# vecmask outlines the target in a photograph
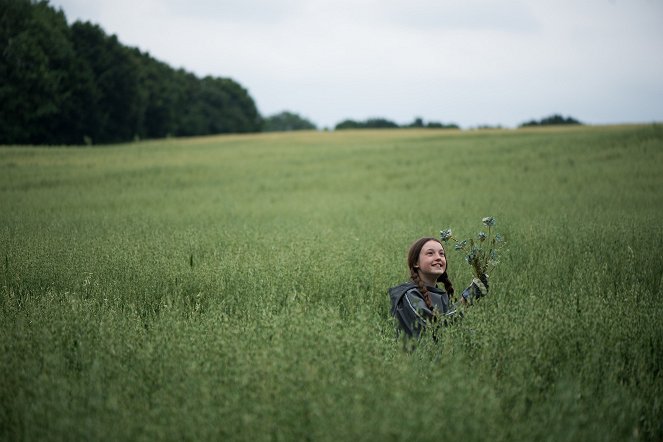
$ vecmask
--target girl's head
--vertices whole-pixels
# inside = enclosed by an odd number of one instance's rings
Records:
[[[408,267],[411,274],[417,273],[418,277],[427,281],[438,281],[446,271],[447,262],[444,249],[440,241],[431,237],[425,237],[416,241],[410,248],[408,255]]]
[[[440,241],[432,237],[425,237],[419,239],[413,243],[409,250],[407,263],[412,281],[416,283],[423,295],[427,305],[431,308],[430,296],[426,287],[426,282],[442,282],[447,293],[451,296],[455,292],[446,272],[447,264],[446,254]]]

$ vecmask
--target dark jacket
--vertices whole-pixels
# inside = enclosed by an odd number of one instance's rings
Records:
[[[401,329],[409,336],[414,337],[419,337],[428,324],[437,321],[441,318],[452,316],[456,313],[455,306],[451,304],[448,294],[444,291],[436,287],[427,287],[429,292],[435,313],[428,308],[421,293],[416,284],[412,282],[408,282],[389,289],[388,291],[391,302],[391,313],[397,319]]]

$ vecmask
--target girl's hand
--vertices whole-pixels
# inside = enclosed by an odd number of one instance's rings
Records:
[[[469,305],[473,304],[473,301],[487,295],[488,293],[488,278],[485,273],[481,278],[474,278],[471,283],[463,292],[461,296],[461,302],[464,304]]]

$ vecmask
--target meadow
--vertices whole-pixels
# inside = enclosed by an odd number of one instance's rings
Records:
[[[526,440],[549,441],[663,440],[663,125],[642,125],[482,131],[402,130],[282,133],[176,139],[82,148],[0,147],[0,440],[358,440]],[[490,295],[467,310],[463,320],[446,328],[437,343],[425,337],[412,350],[396,337],[386,290],[407,279],[406,252],[412,241],[450,227],[460,236],[475,235],[490,214],[507,242],[506,252],[491,276]],[[462,256],[449,250],[449,274],[457,289],[469,284],[472,275]]]

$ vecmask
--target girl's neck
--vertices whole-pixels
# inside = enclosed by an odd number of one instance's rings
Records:
[[[422,282],[427,286],[432,287],[436,287],[437,278],[435,278],[425,277],[428,275],[423,275],[420,273],[419,272],[419,277]]]

